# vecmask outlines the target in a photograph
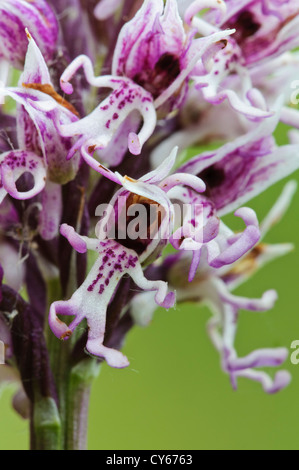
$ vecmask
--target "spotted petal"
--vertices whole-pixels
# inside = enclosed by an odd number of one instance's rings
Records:
[[[67,339],[82,320],[86,318],[88,326],[88,337],[86,348],[90,354],[104,358],[110,366],[120,368],[128,366],[128,359],[120,352],[103,345],[106,325],[106,313],[107,307],[122,276],[128,273],[139,287],[147,291],[156,291],[155,300],[157,304],[169,308],[174,304],[174,294],[167,292],[167,283],[160,281],[150,281],[145,278],[136,253],[132,250],[126,248],[112,240],[101,241],[78,236],[72,227],[62,225],[62,232],[68,239],[73,246],[81,252],[88,248],[97,251],[99,256],[92,269],[84,282],[68,301],[61,301],[55,302],[50,306],[49,323],[54,334],[62,339]],[[68,326],[60,321],[57,316],[58,314],[65,315],[74,315],[75,319]]]

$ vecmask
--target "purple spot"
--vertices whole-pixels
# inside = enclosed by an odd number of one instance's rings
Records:
[[[104,292],[105,286],[102,284],[100,285],[99,294],[102,294]]]
[[[102,274],[100,273],[99,272],[95,280],[89,285],[87,290],[90,292],[93,291],[93,290],[95,286],[102,277]]]

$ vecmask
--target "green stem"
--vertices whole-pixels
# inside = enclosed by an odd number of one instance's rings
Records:
[[[54,340],[50,339],[49,343],[51,352],[51,357],[52,369],[57,387],[59,406],[58,410],[55,401],[51,398],[39,398],[34,404],[31,422],[31,450],[82,450],[86,449],[87,441],[87,430],[89,399],[91,386],[94,379],[98,375],[100,368],[95,359],[88,357],[72,368],[70,359],[71,343],[58,341],[54,336]]]
[[[72,351],[80,333],[75,331],[68,341],[59,341],[48,328],[46,333],[48,340],[51,367],[56,385],[59,406],[58,410],[53,398],[38,397],[35,401],[32,412],[31,427],[31,448],[37,450],[82,450],[86,448],[87,442],[87,431],[88,409],[91,384],[99,372],[99,365],[96,360],[88,356],[74,367],[72,359]],[[69,283],[66,298],[70,297],[76,288],[75,267],[75,256],[73,252],[72,257]],[[55,283],[49,286],[49,296],[51,301],[55,300],[60,290],[58,285]]]
[[[67,403],[70,368],[70,346],[67,342],[58,340],[50,331],[49,334],[49,349],[50,353],[51,367],[56,385],[59,405],[59,413],[61,422],[60,445],[60,449],[65,449],[65,430],[67,415]]]
[[[55,401],[51,398],[42,398],[36,402],[35,402],[32,415],[31,428],[31,450],[60,450],[61,434],[61,423],[57,407]]]
[[[66,449],[86,450],[87,442],[87,432],[88,412],[90,391],[92,382],[99,372],[99,366],[94,359],[88,358],[76,366],[71,370],[68,390],[67,409],[65,436]]]

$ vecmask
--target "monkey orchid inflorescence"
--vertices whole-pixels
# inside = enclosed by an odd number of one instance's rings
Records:
[[[270,289],[254,299],[237,295],[232,291],[267,262],[292,250],[288,243],[270,245],[262,241],[269,229],[280,220],[290,203],[297,185],[290,181],[261,224],[249,201],[299,168],[299,119],[292,82],[299,70],[298,46],[299,6],[298,0],[143,0],[104,0],[96,1],[62,0],[0,0],[0,263],[1,279],[0,302],[0,339],[5,348],[5,365],[0,366],[0,384],[15,382],[19,385],[12,404],[21,417],[30,419],[32,449],[83,449],[86,445],[86,398],[81,391],[88,388],[102,361],[115,368],[126,368],[130,362],[121,350],[128,332],[136,325],[148,326],[158,306],[169,310],[170,331],[172,308],[185,301],[209,305],[212,315],[207,331],[220,357],[221,367],[236,390],[239,376],[259,382],[266,393],[275,393],[286,387],[292,379],[288,371],[280,369],[271,375],[267,368],[282,366],[289,353],[282,343],[275,348],[264,345],[242,357],[237,354],[235,340],[241,310],[268,311],[274,306],[278,294]],[[288,142],[280,146],[274,137],[280,122],[289,125]],[[232,212],[244,227],[236,233],[222,218]]]

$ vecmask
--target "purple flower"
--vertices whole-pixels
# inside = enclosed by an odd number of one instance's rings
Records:
[[[277,56],[298,46],[298,38],[296,31],[298,24],[298,16],[299,8],[296,3],[289,0],[284,1],[268,0],[227,0],[225,2],[195,0],[188,7],[185,13],[185,18],[186,22],[191,23],[205,35],[207,31],[209,33],[218,29],[233,28],[236,30],[232,37],[239,47],[246,66],[251,66]],[[205,7],[212,10],[204,15],[204,19],[195,17],[196,13],[205,9]]]
[[[235,28],[236,32],[233,37],[240,47],[247,66],[251,66],[263,61],[276,57],[286,51],[291,50],[299,45],[299,41],[297,31],[299,23],[298,12],[299,14],[299,7],[296,1],[256,0],[255,1],[249,0],[238,1],[234,0],[227,0],[227,12],[219,25],[221,27]]]
[[[64,184],[74,178],[78,169],[80,161],[80,155],[75,157],[70,161],[66,161],[67,153],[71,147],[72,143],[71,139],[62,138],[57,131],[56,121],[59,120],[60,125],[78,121],[76,110],[54,90],[46,64],[37,45],[29,33],[27,32],[29,43],[24,70],[20,78],[18,87],[7,87],[0,89],[0,95],[11,97],[18,104],[17,131],[19,149],[3,153],[0,158],[0,169],[1,179],[0,196],[2,201],[7,193],[17,199],[29,199],[42,192],[43,206],[41,217],[41,233],[45,239],[53,238],[57,233],[60,214],[61,198],[61,188],[58,184]],[[19,191],[15,182],[25,173],[30,173],[34,180],[33,187],[27,190]]]
[[[208,333],[214,346],[220,354],[222,369],[229,375],[233,388],[237,388],[237,378],[244,377],[259,382],[267,393],[274,393],[287,386],[290,381],[290,375],[286,370],[278,371],[273,379],[264,371],[259,369],[265,367],[276,367],[280,365],[286,360],[288,353],[287,348],[264,348],[256,350],[241,358],[238,357],[234,344],[236,335],[240,309],[255,312],[263,312],[272,308],[277,298],[276,292],[271,290],[264,293],[261,299],[253,299],[236,296],[230,292],[251,276],[266,263],[289,252],[293,247],[287,244],[271,245],[261,243],[252,248],[248,247],[240,259],[227,266],[217,266],[212,267],[208,261],[208,249],[203,254],[197,267],[192,282],[185,282],[191,261],[190,253],[186,252],[169,256],[157,270],[161,273],[166,273],[166,279],[171,289],[175,289],[178,303],[188,301],[208,304],[214,315],[208,323]],[[261,234],[263,238],[269,229],[280,220],[289,205],[297,185],[291,182],[285,188],[281,196],[261,225]],[[156,309],[151,301],[151,293],[141,293],[134,297],[131,303],[132,314],[136,323],[145,327],[150,321]],[[226,226],[221,235],[234,236]]]
[[[150,281],[145,278],[141,265],[159,256],[172,231],[174,215],[174,210],[171,201],[167,195],[175,185],[187,185],[199,191],[204,191],[205,187],[201,180],[190,175],[176,173],[168,176],[176,157],[176,148],[160,167],[136,181],[126,176],[124,177],[103,167],[100,170],[105,176],[124,186],[114,196],[110,202],[107,215],[98,224],[97,233],[104,234],[95,239],[79,236],[72,227],[65,224],[61,226],[61,232],[79,253],[85,253],[88,248],[95,251],[100,255],[84,282],[68,301],[57,301],[51,305],[49,317],[50,326],[55,335],[63,339],[67,339],[82,320],[86,317],[89,330],[86,348],[92,354],[105,358],[108,364],[114,367],[124,367],[128,365],[127,359],[120,353],[103,345],[106,320],[106,310],[120,280],[125,274],[129,274],[137,286],[146,291],[155,291],[155,303],[168,309],[173,306],[175,298],[173,293],[167,293],[167,284],[163,281]],[[145,206],[155,205],[155,211],[161,211],[156,216],[153,222],[155,226],[152,233],[147,231],[145,239],[138,237],[133,243],[129,233],[122,237],[118,231],[115,239],[108,238],[112,227],[122,219],[121,211],[125,211],[124,217],[126,230],[131,207],[137,204]],[[75,315],[75,320],[68,326],[58,319],[57,314],[66,315]],[[103,226],[108,227],[105,232],[101,230]],[[115,211],[118,217],[115,221]]]
[[[298,25],[298,6],[289,1],[275,2],[261,0],[237,2],[233,0],[223,2],[194,0],[188,7],[185,13],[185,20],[188,24],[192,24],[204,37],[225,28],[234,28],[235,32],[228,40],[228,44],[224,51],[220,51],[210,62],[208,69],[199,65],[192,73],[195,85],[200,91],[204,99],[213,104],[221,104],[226,98],[235,110],[245,115],[247,118],[257,120],[271,115],[271,108],[265,98],[255,86],[250,73],[252,67],[259,67],[279,56],[298,45],[298,38],[296,32]],[[194,15],[205,8],[212,9],[209,13],[199,18]]]
[[[281,146],[277,146],[273,134],[278,122],[280,114],[280,104],[278,104],[276,112],[274,116],[265,120],[260,124],[256,126],[249,132],[235,140],[224,145],[215,151],[203,153],[192,159],[178,170],[200,176],[207,185],[207,195],[213,202],[219,215],[224,215],[234,210],[276,182],[289,175],[297,169],[299,165],[298,155],[299,151],[298,144],[293,144]]]
[[[194,31],[186,34],[174,0],[168,0],[164,10],[163,1],[146,0],[133,19],[122,28],[115,49],[112,66],[112,75],[95,76],[90,58],[84,55],[78,56],[67,68],[61,77],[61,87],[66,94],[74,92],[70,81],[77,71],[82,66],[87,80],[90,85],[97,87],[111,88],[113,91],[88,115],[78,122],[60,127],[60,134],[66,137],[81,135],[69,154],[69,159],[79,149],[84,159],[95,169],[98,165],[97,161],[89,157],[97,150],[100,157],[107,163],[114,166],[120,163],[128,146],[131,153],[135,155],[140,154],[142,148],[155,129],[157,117],[156,108],[160,114],[161,107],[167,102],[166,117],[172,109],[179,107],[186,94],[189,76],[196,63],[220,49],[225,47],[227,41],[223,40],[233,31],[221,31],[206,38],[194,38]],[[140,113],[144,124],[137,135],[135,130],[140,126],[140,119],[136,113]],[[110,150],[118,147],[116,154]]]
[[[83,158],[89,159],[89,155],[93,153],[96,149],[105,149],[109,144],[116,133],[125,120],[132,112],[137,111],[142,115],[144,122],[143,126],[138,135],[131,131],[127,137],[129,148],[132,153],[136,154],[140,153],[142,146],[151,135],[156,125],[156,115],[152,98],[149,93],[129,79],[110,76],[105,76],[95,77],[90,59],[86,56],[80,56],[66,69],[61,78],[61,87],[65,93],[71,94],[73,90],[69,82],[77,69],[83,66],[88,83],[93,86],[99,87],[110,88],[114,91],[103,101],[87,116],[75,123],[71,123],[60,127],[60,134],[66,137],[81,135],[74,146],[68,154],[68,158],[72,157],[78,149],[81,149]],[[95,160],[92,166],[97,167],[98,165]],[[108,163],[117,164],[113,160]]]
[[[293,105],[297,102],[298,53],[290,50],[298,45],[298,2],[285,0],[131,0],[86,0],[0,0],[0,339],[5,345],[5,363],[0,371],[0,382],[16,380],[20,390],[13,404],[22,416],[31,418],[31,448],[84,448],[86,398],[91,380],[102,361],[119,369],[130,363],[121,351],[125,336],[134,325],[149,325],[157,306],[167,309],[186,301],[209,305],[212,315],[207,331],[219,355],[222,369],[228,375],[234,390],[241,376],[260,382],[266,393],[274,393],[288,385],[291,375],[281,369],[273,376],[264,368],[281,366],[287,356],[286,348],[261,347],[240,357],[235,347],[240,312],[266,312],[274,306],[278,294],[270,289],[257,299],[236,295],[234,290],[266,263],[291,251],[290,244],[268,245],[263,239],[270,228],[281,219],[291,200],[296,185],[290,181],[262,223],[248,201],[299,168],[299,113]],[[291,125],[287,144],[279,146],[274,138],[279,122]],[[232,212],[242,220],[243,228],[235,233],[222,217]],[[49,304],[48,325],[53,334],[44,327]],[[62,340],[72,339],[62,346],[54,336]]]
[[[159,108],[167,102],[168,112],[178,107],[184,98],[188,84],[188,77],[197,62],[225,47],[226,43],[225,38],[234,31],[225,31],[210,35],[205,38],[194,38],[194,30],[185,28],[177,9],[177,4],[175,0],[167,0],[165,8],[162,1],[146,0],[134,18],[123,27],[119,36],[113,59],[112,70],[113,75],[127,76],[150,92],[155,102],[155,107]]]

